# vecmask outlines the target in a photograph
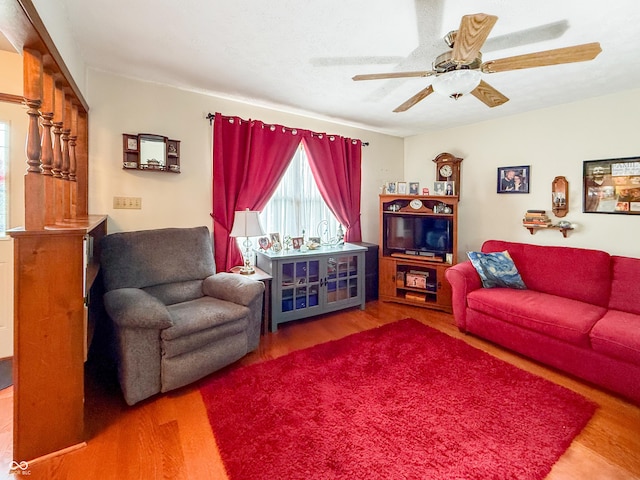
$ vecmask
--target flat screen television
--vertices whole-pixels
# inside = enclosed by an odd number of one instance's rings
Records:
[[[433,255],[442,256],[453,251],[453,219],[433,216],[401,215],[385,215],[384,223],[385,233],[384,237],[386,254],[399,253],[405,253],[417,255]]]

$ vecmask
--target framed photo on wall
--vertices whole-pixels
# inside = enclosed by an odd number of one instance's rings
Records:
[[[640,214],[640,157],[629,157],[629,158],[583,161],[583,213],[592,213]]]
[[[498,167],[497,172],[497,193],[529,193],[530,181],[530,166],[516,166],[514,167]]]

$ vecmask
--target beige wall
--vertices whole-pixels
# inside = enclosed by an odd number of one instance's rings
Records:
[[[463,158],[459,215],[459,258],[464,259],[466,251],[478,249],[485,239],[500,239],[546,245],[559,245],[600,249],[616,254],[640,257],[640,216],[582,213],[582,161],[639,156],[638,129],[640,122],[640,90],[634,90],[464,127],[422,134],[405,139],[405,179],[429,183],[434,181],[435,167],[425,168],[425,159],[434,158],[438,153],[449,152]],[[565,219],[578,226],[566,239],[557,231],[539,231],[532,236],[520,223],[526,209],[551,209],[551,183],[555,176],[566,176],[570,185],[570,209]],[[497,166],[531,165],[530,194],[496,194]]]
[[[23,178],[27,168],[26,162],[25,143],[28,120],[26,113],[26,107],[20,104],[4,103],[0,101],[0,119],[8,121],[11,129],[10,144],[10,164],[8,173],[10,198],[9,205],[9,228],[18,227],[24,223],[24,185]],[[22,58],[20,54],[0,51],[0,70],[2,74],[0,78],[0,92],[15,95],[22,95],[23,82]]]
[[[25,141],[27,129],[27,121],[26,108],[19,104],[0,102],[0,120],[8,122],[10,126],[9,150],[10,162],[7,174],[9,197],[9,228],[20,226],[23,222],[24,212],[24,186],[23,179],[26,167]],[[13,352],[13,243],[11,238],[0,234],[0,358],[12,356]],[[15,95],[22,95],[22,57],[15,53],[0,51],[0,92]]]
[[[363,148],[362,171],[362,221],[364,241],[378,243],[378,195],[385,180],[403,178],[403,139],[328,122],[257,107],[201,94],[112,75],[90,69],[87,76],[90,108],[90,185],[89,208],[92,213],[109,214],[109,232],[176,226],[212,225],[211,216],[211,127],[205,115],[210,112],[261,120],[265,122],[358,138],[371,144]],[[122,170],[122,133],[155,133],[181,141],[181,174]],[[129,196],[142,197],[142,210],[116,210],[112,208],[113,196]]]

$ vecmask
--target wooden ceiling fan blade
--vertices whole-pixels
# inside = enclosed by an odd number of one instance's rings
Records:
[[[355,81],[368,80],[387,79],[398,78],[423,77],[427,77],[435,74],[437,72],[429,70],[429,71],[396,72],[385,73],[356,75],[351,78]]]
[[[498,17],[481,13],[473,15],[466,15],[462,17],[459,29],[455,37],[452,56],[453,61],[463,64],[469,64],[476,58],[496,22]]]
[[[502,105],[510,99],[484,81],[482,79],[480,83],[471,93],[471,94],[491,108]]]
[[[481,65],[481,69],[483,73],[494,73],[522,69],[586,61],[593,60],[602,50],[598,42],[590,43],[557,49],[510,57],[486,62]]]
[[[392,111],[397,112],[403,112],[407,110],[428,96],[433,93],[433,89],[431,85],[417,93],[395,109]]]

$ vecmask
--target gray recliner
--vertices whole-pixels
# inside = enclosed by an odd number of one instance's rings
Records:
[[[237,360],[259,346],[264,284],[236,274],[216,273],[211,238],[208,227],[191,228],[174,228],[116,233],[105,236],[101,244],[101,265],[105,289],[104,300],[105,308],[114,325],[118,367],[118,378],[127,404],[132,405],[159,392],[166,392],[191,383]]]

